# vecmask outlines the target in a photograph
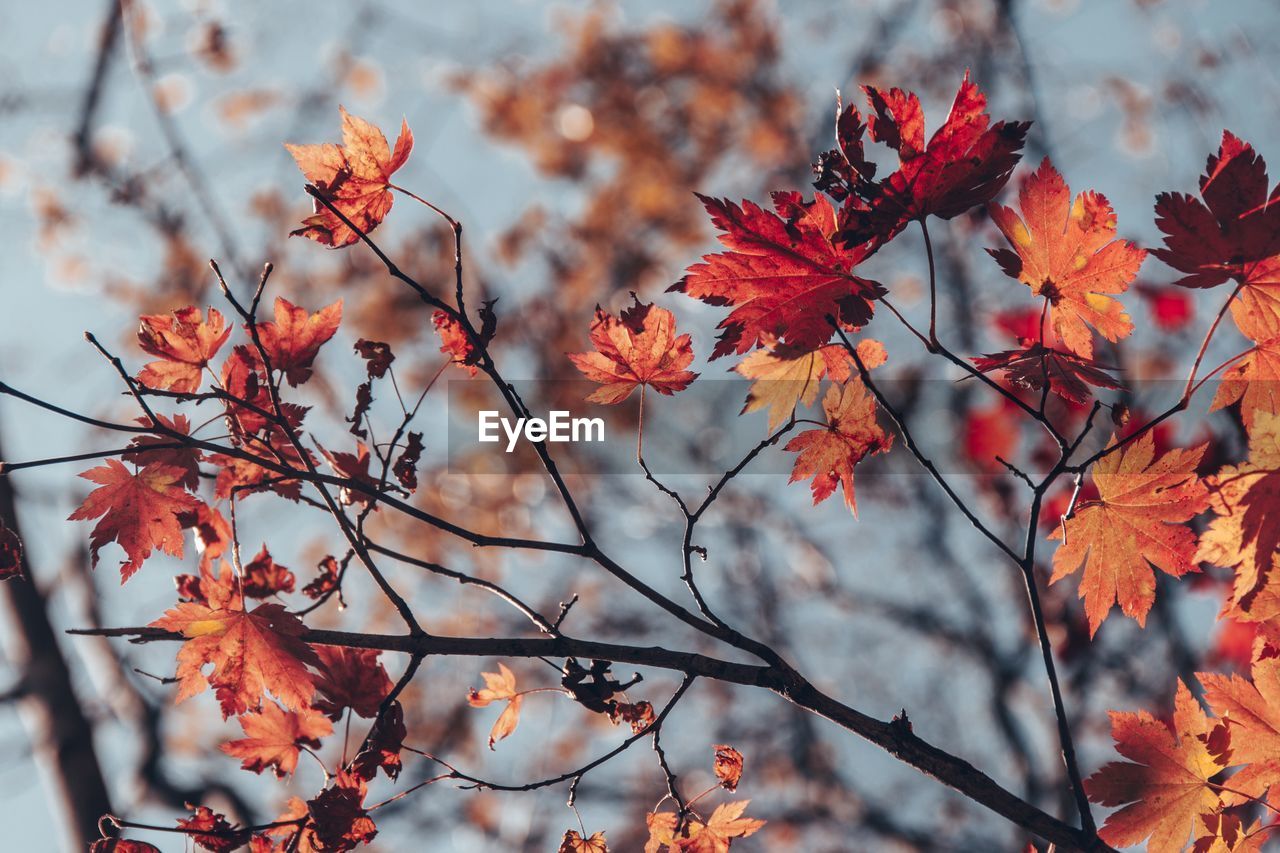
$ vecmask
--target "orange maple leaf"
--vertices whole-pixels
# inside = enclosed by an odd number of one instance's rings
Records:
[[[1215,714],[1224,720],[1230,734],[1230,764],[1244,766],[1229,779],[1228,788],[1252,797],[1262,798],[1270,788],[1270,800],[1273,805],[1280,804],[1280,661],[1273,659],[1255,661],[1252,667],[1252,682],[1241,677],[1209,673],[1196,673],[1205,690],[1205,699]],[[1232,805],[1248,801],[1228,791],[1223,797]]]
[[[342,316],[342,299],[311,314],[281,297],[277,297],[274,304],[275,321],[258,324],[258,333],[262,344],[270,359],[272,369],[283,370],[290,385],[296,386],[309,380],[313,362],[321,346],[333,337],[339,327]]]
[[[181,633],[188,640],[179,651],[177,673],[179,687],[176,701],[181,702],[213,685],[225,717],[259,707],[263,694],[268,691],[291,710],[307,709],[314,692],[314,678],[305,667],[319,663],[315,653],[299,636],[305,631],[304,623],[278,603],[265,603],[246,613],[242,605],[216,609],[197,602],[185,602],[169,610],[151,626]],[[206,665],[214,666],[207,678],[203,672]]]
[[[91,533],[90,547],[93,566],[97,565],[101,548],[111,542],[118,542],[128,558],[121,565],[122,583],[134,574],[155,548],[176,557],[183,556],[182,522],[178,516],[196,511],[202,503],[179,485],[187,475],[182,468],[160,463],[149,465],[134,473],[116,459],[108,459],[103,466],[82,472],[79,476],[99,484],[70,516],[68,520],[89,520],[101,517]]]
[[[1108,817],[1099,835],[1110,844],[1123,848],[1147,840],[1149,853],[1171,853],[1182,850],[1202,814],[1213,812],[1223,803],[1208,781],[1227,766],[1216,745],[1225,731],[1211,722],[1184,684],[1179,680],[1175,703],[1173,730],[1146,712],[1110,712],[1112,734],[1118,751],[1131,762],[1109,762],[1084,782],[1090,800],[1109,807],[1125,806]]]
[[[1276,551],[1280,544],[1280,525],[1274,520],[1280,503],[1280,416],[1260,410],[1255,415],[1249,434],[1249,460],[1239,465],[1227,466],[1206,480],[1210,490],[1210,505],[1215,514],[1201,540],[1196,559],[1237,569],[1229,608],[1235,616],[1251,621],[1263,621],[1280,614],[1280,591],[1268,588]]]
[[[994,203],[989,206],[990,216],[1014,249],[988,250],[1008,275],[1027,284],[1035,296],[1047,299],[1051,307],[1049,319],[1058,338],[1071,352],[1089,359],[1094,355],[1090,326],[1112,343],[1130,333],[1134,325],[1119,302],[1109,295],[1124,292],[1137,273],[1147,253],[1130,242],[1116,239],[1116,217],[1106,197],[1092,191],[1082,192],[1072,201],[1069,188],[1046,156],[1039,169],[1021,185],[1019,200],[1022,218],[1010,208]]]
[[[246,737],[224,743],[221,748],[226,754],[242,760],[242,768],[260,774],[265,768],[272,768],[278,778],[292,773],[296,767],[302,747],[319,748],[321,739],[333,733],[332,721],[316,710],[307,707],[298,712],[284,710],[273,702],[265,702],[260,711],[240,715],[239,721]]]
[[[685,836],[674,839],[672,849],[689,853],[727,853],[734,838],[750,836],[764,826],[767,821],[741,817],[750,800],[719,804],[705,824],[694,821],[688,822],[683,831]]]
[[[735,791],[740,781],[743,771],[744,759],[742,754],[731,746],[720,744],[713,747],[715,751],[714,773],[719,780],[722,787],[731,792]]]
[[[1200,825],[1196,831],[1196,837],[1191,849],[1191,853],[1260,853],[1268,837],[1267,832],[1271,827],[1265,825],[1259,820],[1246,827],[1239,815],[1229,812],[1219,812],[1200,816]]]
[[[589,333],[596,352],[570,353],[568,357],[583,375],[602,386],[587,396],[587,401],[615,405],[626,399],[637,386],[652,387],[661,394],[671,395],[686,388],[699,375],[685,369],[694,360],[689,334],[676,336],[676,319],[670,311],[653,305],[640,303],[635,297],[635,304],[615,318],[598,306]]]
[[[771,433],[789,418],[799,404],[810,406],[816,398],[821,380],[828,376],[836,382],[846,382],[851,376],[852,360],[843,344],[833,344],[806,352],[782,345],[750,352],[733,370],[753,381],[740,415],[768,408],[769,413],[768,427]],[[857,344],[858,355],[869,370],[887,361],[887,354],[881,342],[865,338]]]
[[[876,420],[876,403],[861,382],[853,379],[843,385],[832,383],[822,404],[827,418],[827,428],[804,431],[791,439],[783,449],[798,453],[789,482],[794,482],[813,477],[811,486],[814,505],[833,495],[837,485],[842,485],[845,502],[856,518],[853,467],[868,455],[886,452],[892,446],[892,435],[885,433]]]
[[[1176,577],[1199,570],[1195,562],[1196,535],[1185,523],[1208,507],[1207,488],[1194,470],[1205,454],[1207,443],[1191,449],[1174,449],[1156,457],[1154,435],[1149,431],[1126,446],[1104,457],[1092,468],[1091,477],[1100,499],[1082,504],[1049,538],[1063,540],[1053,557],[1052,584],[1085,567],[1078,595],[1083,598],[1092,636],[1115,603],[1119,603],[1124,614],[1143,624],[1155,598],[1155,577],[1152,566]]]
[[[524,696],[517,689],[515,676],[505,664],[498,662],[499,673],[481,672],[487,687],[480,690],[471,687],[468,696],[468,703],[474,707],[484,707],[495,701],[505,701],[507,704],[492,728],[488,740],[489,748],[494,750],[496,742],[509,736],[517,727]]]
[[[341,106],[343,144],[285,145],[307,179],[361,232],[369,233],[378,226],[392,208],[391,177],[407,160],[413,145],[413,136],[404,120],[393,151],[382,132],[369,122],[349,114]],[[314,214],[303,221],[303,227],[291,232],[291,236],[301,235],[333,248],[349,245],[359,239],[359,235],[317,199]]]
[[[214,308],[208,308],[207,319],[203,318],[198,307],[189,306],[169,314],[143,315],[137,335],[140,346],[144,351],[161,359],[147,364],[137,376],[138,381],[148,387],[186,393],[196,392],[201,384],[202,372],[231,334],[231,328],[226,326],[224,316]]]
[[[1217,411],[1238,401],[1241,418],[1247,430],[1252,430],[1257,412],[1280,414],[1280,336],[1257,345],[1223,374],[1209,411]]]
[[[603,831],[595,833],[585,839],[577,830],[567,830],[563,837],[557,853],[608,853],[608,848]]]

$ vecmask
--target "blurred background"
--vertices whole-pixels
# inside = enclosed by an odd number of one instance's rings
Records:
[[[3,381],[84,413],[135,418],[110,369],[82,339],[92,329],[135,370],[144,362],[133,340],[138,315],[220,302],[206,260],[216,257],[242,294],[268,259],[277,267],[271,290],[311,309],[344,298],[344,329],[321,355],[309,427],[336,445],[363,369],[349,350],[358,336],[391,342],[400,383],[419,390],[443,364],[429,316],[362,246],[334,252],[286,236],[310,207],[284,142],[338,141],[338,104],[393,133],[403,115],[417,136],[414,154],[396,179],[464,221],[469,304],[499,296],[497,358],[512,379],[572,378],[563,352],[584,350],[593,307],[624,308],[632,290],[675,311],[708,379],[727,379],[725,362],[705,364],[722,311],[664,291],[714,240],[694,192],[764,201],[770,189],[807,189],[812,159],[831,145],[836,89],[852,100],[865,82],[919,92],[931,132],[941,121],[966,68],[989,96],[994,118],[1034,120],[1021,172],[1049,154],[1075,191],[1096,188],[1115,203],[1121,236],[1153,244],[1152,197],[1163,190],[1191,191],[1224,126],[1278,158],[1280,8],[1270,1],[895,0],[594,3],[232,2],[129,3],[70,0],[0,9],[0,370]],[[832,694],[881,719],[906,709],[918,733],[1064,820],[1076,819],[1056,748],[1052,713],[1018,575],[956,515],[902,452],[860,466],[858,520],[835,499],[813,508],[805,484],[787,485],[788,457],[775,450],[759,476],[738,478],[700,528],[702,588],[721,617],[778,648]],[[30,578],[0,584],[0,809],[7,850],[83,850],[102,812],[169,826],[188,802],[213,806],[248,824],[274,819],[290,795],[311,796],[323,780],[313,762],[282,783],[249,775],[216,748],[240,729],[220,720],[209,697],[172,705],[173,647],[65,636],[65,628],[147,624],[174,601],[173,576],[195,565],[157,556],[124,588],[109,558],[93,573],[86,554],[88,526],[63,520],[89,490],[72,465],[0,478],[0,512],[25,538]],[[710,744],[731,742],[747,755],[743,795],[770,825],[743,850],[1013,850],[1028,840],[991,814],[834,727],[771,697],[699,682],[663,731],[667,752],[689,791],[711,785]],[[1249,662],[1248,629],[1214,621],[1224,582],[1210,576],[1162,585],[1146,631],[1117,616],[1090,642],[1071,579],[1048,589],[1047,602],[1085,772],[1112,756],[1105,708],[1165,710],[1177,675]],[[429,659],[405,698],[411,743],[487,778],[524,782],[580,765],[621,737],[607,722],[549,694],[528,697],[522,727],[492,754],[483,745],[495,711],[467,708],[466,689],[492,661]],[[894,394],[970,500],[1008,537],[1023,526],[1024,496],[994,455],[1033,465],[1045,448],[987,393],[928,362],[909,338],[880,322]],[[502,582],[544,611],[579,595],[565,628],[575,636],[711,651],[591,567],[552,555],[480,552],[431,531],[380,519],[381,533],[418,557]],[[564,540],[573,534],[545,478],[490,454],[449,453],[444,437],[466,374],[450,367],[450,389],[428,397],[420,505],[480,530]],[[680,514],[633,471],[634,406],[607,412],[613,444],[557,449],[603,543],[640,576],[679,601]],[[375,850],[549,850],[575,821],[562,788],[507,795],[434,785],[379,812]],[[969,355],[1005,348],[1029,297],[981,251],[999,237],[980,212],[937,227],[943,329],[952,348]],[[1183,372],[1212,310],[1151,258],[1124,302],[1139,329],[1117,362],[1139,389]],[[659,398],[645,415],[666,438],[645,448],[675,486],[697,495],[711,474],[686,462],[734,435],[766,436],[765,414],[737,416],[746,387],[726,380],[701,391],[697,406]],[[606,829],[616,850],[639,849],[646,812],[666,789],[650,749],[637,748],[586,777],[577,798],[588,831]],[[498,635],[528,632],[528,624],[490,595],[399,565],[392,574],[435,634]],[[304,584],[341,538],[310,509],[261,496],[246,504],[241,537],[252,550],[262,541]],[[452,237],[429,212],[402,198],[375,236],[401,266],[443,293],[452,285]],[[110,446],[111,437],[0,398],[0,459],[25,460]],[[918,314],[928,294],[923,252],[912,231],[864,268]],[[397,623],[375,590],[360,577],[307,620],[314,627],[394,631]],[[1226,450],[1240,442],[1229,413],[1161,433],[1161,441],[1212,434]],[[663,703],[676,683],[648,671],[631,696]],[[554,685],[556,673],[536,661],[513,664],[523,686]],[[568,404],[570,384],[528,384],[541,408]],[[400,788],[434,774],[427,762],[408,760]],[[1241,348],[1220,334],[1210,364]],[[1045,512],[1046,534],[1067,503],[1059,494]],[[163,851],[183,849],[181,836],[152,836]],[[374,405],[390,418],[395,398]]]

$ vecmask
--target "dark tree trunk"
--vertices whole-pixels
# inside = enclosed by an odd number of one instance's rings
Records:
[[[41,761],[47,778],[54,789],[50,798],[69,850],[82,851],[98,836],[97,821],[111,810],[108,792],[94,747],[92,728],[73,689],[71,675],[47,612],[45,596],[33,581],[31,567],[24,552],[23,567],[24,576],[0,583],[0,611],[12,626],[13,646],[5,651],[20,675],[15,690],[37,761]],[[9,477],[0,476],[0,517],[5,525],[21,535],[16,512],[14,491]]]

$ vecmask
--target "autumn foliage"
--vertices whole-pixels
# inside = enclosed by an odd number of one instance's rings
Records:
[[[693,602],[675,602],[638,580],[597,545],[545,443],[535,451],[578,528],[579,543],[557,543],[471,530],[466,517],[443,517],[417,473],[428,439],[410,428],[418,409],[402,399],[403,422],[373,424],[373,393],[402,394],[391,344],[361,338],[354,346],[362,381],[339,406],[351,431],[319,443],[312,411],[294,394],[314,383],[343,323],[343,301],[312,309],[275,295],[268,320],[257,316],[271,268],[249,302],[222,283],[234,323],[220,309],[185,306],[139,318],[138,353],[125,355],[120,380],[141,409],[137,423],[116,425],[131,441],[79,475],[95,485],[69,519],[87,523],[92,563],[121,552],[120,579],[128,583],[157,552],[199,563],[177,579],[177,597],[137,638],[176,640],[173,701],[209,701],[243,733],[220,747],[247,772],[285,778],[347,725],[361,728],[357,743],[326,768],[323,787],[266,826],[239,827],[199,803],[173,827],[202,849],[350,851],[377,838],[380,808],[433,783],[488,784],[409,740],[403,692],[435,642],[380,566],[388,550],[368,537],[376,512],[401,512],[476,545],[555,551],[591,560],[697,630],[759,661],[758,683],[900,753],[919,740],[904,715],[881,730],[831,709],[836,702],[766,645],[730,629],[704,600],[694,580],[692,527],[741,469],[766,450],[789,454],[791,483],[807,483],[815,505],[837,493],[856,518],[855,471],[874,456],[913,458],[1029,584],[1030,620],[1043,647],[1079,828],[1051,816],[1026,830],[1066,845],[1147,845],[1151,851],[1261,849],[1280,804],[1280,583],[1273,571],[1280,535],[1280,209],[1260,155],[1229,132],[1209,159],[1197,193],[1163,192],[1154,206],[1164,245],[1144,249],[1126,239],[1109,200],[1096,189],[1073,190],[1051,160],[1017,173],[1029,123],[992,120],[982,91],[966,73],[948,114],[929,133],[920,99],[904,89],[864,87],[865,106],[839,106],[833,147],[814,165],[816,194],[782,189],[768,203],[697,196],[722,247],[691,264],[671,290],[721,311],[715,343],[679,331],[678,294],[580,318],[580,345],[565,361],[593,385],[586,402],[619,407],[635,394],[680,395],[699,379],[694,356],[719,360],[752,384],[741,415],[760,413],[760,444],[702,498],[682,495],[651,474],[637,435],[637,463],[687,520],[683,575]],[[479,664],[466,702],[484,717],[492,750],[553,701],[567,702],[616,727],[623,747],[648,738],[664,770],[645,821],[646,851],[724,851],[756,833],[768,836],[770,804],[722,797],[750,784],[749,757],[728,744],[707,744],[697,770],[715,781],[701,793],[685,791],[660,747],[665,716],[695,678],[718,678],[681,658],[600,645],[598,657],[581,655],[561,627],[572,601],[550,620],[485,578],[466,578],[503,594],[533,623],[538,646],[509,642],[512,658],[543,658],[557,670]],[[1111,729],[1120,758],[1088,774],[1076,759],[1039,596],[1047,580],[1036,550],[1054,542],[1048,584],[1067,584],[1082,599],[1089,638],[1120,614],[1144,626],[1160,594],[1159,575],[1177,582],[1210,566],[1233,574],[1221,617],[1254,628],[1248,675],[1203,673],[1204,705],[1182,681],[1174,685],[1171,726],[1158,709],[1113,711]],[[919,347],[996,401],[965,442],[987,471],[1007,469],[1031,490],[1015,517],[1027,540],[1010,545],[953,487],[923,449],[884,375],[895,358],[882,330],[902,327]],[[328,247],[366,252],[398,193],[420,202],[391,181],[414,150],[405,120],[393,145],[375,125],[340,110],[342,144],[287,145],[306,180],[315,211],[292,232]],[[1134,283],[1143,267],[1183,288],[1221,288],[1224,299],[1170,408],[1141,416],[1107,395],[1126,386],[1110,358],[1141,323]],[[966,214],[990,217],[988,286],[1025,313],[1007,351],[955,353],[938,323],[930,228]],[[457,281],[411,285],[445,357],[440,369],[489,381],[515,413],[524,403],[500,374],[501,311],[492,303],[467,311],[459,224],[445,215],[457,245]],[[268,545],[241,553],[236,513],[267,495],[328,513],[350,548],[326,557],[313,577],[275,563]],[[318,629],[310,613],[340,596],[348,572],[371,577],[402,624],[394,637]],[[928,316],[910,317],[890,284],[871,277],[872,259],[913,228],[925,238],[931,270]],[[1160,425],[1228,408],[1247,437],[1247,454],[1216,442],[1175,443]],[[650,660],[684,674],[686,682],[665,703],[613,666]],[[1037,426],[1046,443],[1025,471],[1010,459],[1000,429],[1023,422]],[[1251,345],[1215,370],[1201,362],[1227,315]],[[608,851],[607,831],[580,824],[562,837],[560,851]],[[21,542],[0,528],[0,578],[19,572]],[[378,777],[415,779],[389,800],[371,801],[370,787]],[[964,771],[926,770],[991,806]],[[382,653],[408,652],[411,662],[393,678]],[[895,167],[880,175],[868,146],[882,145]],[[217,409],[212,420],[168,409],[200,404]],[[1088,801],[1116,810],[1096,828]],[[1211,401],[1197,391],[1214,376],[1222,380]],[[593,765],[553,781],[578,785]]]

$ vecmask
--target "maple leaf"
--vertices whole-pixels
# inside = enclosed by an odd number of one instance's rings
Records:
[[[827,376],[837,382],[846,382],[851,374],[852,360],[842,344],[831,344],[809,352],[798,352],[784,345],[750,352],[733,370],[753,381],[740,415],[769,408],[768,431],[773,432],[789,418],[799,404],[811,406],[817,396],[821,379]],[[865,338],[856,345],[860,358],[869,370],[888,360],[882,343]]]
[[[357,441],[357,449],[355,454],[341,451],[330,452],[321,445],[320,450],[337,476],[375,487],[377,485],[369,471],[371,460],[369,448],[362,441]],[[340,502],[345,505],[370,502],[372,497],[359,490],[344,486],[340,489],[339,496]]]
[[[719,231],[719,241],[730,251],[704,256],[701,262],[690,266],[682,280],[670,288],[713,305],[732,305],[736,308],[718,325],[723,330],[711,355],[712,360],[731,353],[743,354],[756,345],[780,341],[799,350],[813,350],[828,342],[834,332],[828,317],[833,317],[846,327],[861,327],[872,317],[872,301],[885,293],[880,284],[852,274],[852,269],[870,253],[864,248],[846,249],[832,243],[837,218],[831,204],[822,197],[805,206],[794,193],[774,193],[776,214],[746,200],[739,206],[729,201],[698,195]]]
[[[376,228],[392,208],[391,177],[406,161],[413,147],[413,135],[404,119],[393,151],[380,130],[369,122],[349,114],[341,106],[343,144],[285,145],[305,176],[359,231],[367,234]],[[316,199],[313,215],[303,221],[303,227],[291,232],[291,236],[304,236],[326,246],[337,248],[356,242],[360,235],[345,223],[326,206]]]
[[[515,676],[505,664],[498,662],[499,673],[482,672],[486,687],[480,690],[473,688],[469,689],[468,702],[473,707],[484,707],[495,701],[505,701],[507,704],[492,728],[488,740],[489,748],[493,750],[497,741],[504,739],[510,735],[518,725],[521,708],[524,696],[517,689]]]
[[[218,853],[229,853],[244,846],[248,841],[250,833],[228,822],[225,816],[205,806],[200,806],[193,809],[193,815],[189,818],[178,819],[177,824],[194,842],[200,848]]]
[[[843,385],[832,383],[824,399],[823,406],[827,421],[827,428],[806,431],[792,438],[785,446],[785,451],[798,452],[790,478],[791,483],[812,477],[813,503],[817,504],[829,497],[838,485],[842,486],[845,503],[856,518],[853,467],[867,456],[888,451],[892,444],[892,435],[884,432],[877,422],[875,399],[866,390],[862,383],[853,379]]]
[[[389,344],[384,342],[372,341],[361,338],[354,344],[354,348],[360,356],[366,360],[367,376],[370,380],[383,377],[395,359],[394,355]]]
[[[23,567],[22,563],[23,553],[22,543],[16,532],[8,528],[4,523],[3,519],[0,519],[0,581],[23,576]]]
[[[677,336],[675,316],[669,311],[651,304],[642,304],[633,293],[634,304],[616,318],[597,306],[589,337],[597,351],[567,354],[569,358],[583,375],[602,386],[587,396],[587,401],[605,404],[617,404],[626,399],[638,385],[650,387],[664,395],[671,395],[685,389],[699,375],[686,369],[694,358],[689,334]]]
[[[302,494],[302,481],[265,467],[252,460],[220,454],[209,456],[209,461],[220,468],[215,480],[214,497],[220,500],[228,499],[234,495],[241,497],[258,492],[271,491],[292,501],[300,501]],[[301,458],[291,444],[277,449],[280,456],[297,469],[301,467]]]
[[[184,490],[180,484],[187,475],[182,468],[164,464],[151,464],[134,473],[116,459],[107,459],[104,465],[84,472],[78,475],[99,485],[70,516],[68,520],[90,520],[101,517],[91,533],[90,548],[93,566],[97,565],[101,548],[111,542],[119,542],[127,558],[121,565],[122,583],[134,574],[155,548],[175,557],[183,557],[181,514],[195,512],[202,503]]]
[[[1246,827],[1238,815],[1228,812],[1218,812],[1199,816],[1199,820],[1202,826],[1197,828],[1196,837],[1191,849],[1191,853],[1261,853],[1266,836],[1262,822],[1257,820],[1251,825]]]
[[[675,833],[678,822],[678,818],[676,814],[668,812],[646,813],[646,823],[649,834],[643,853],[658,853],[664,847],[669,847],[675,843]]]
[[[379,660],[380,650],[317,645],[314,649],[318,658],[316,687],[320,695],[314,706],[336,722],[348,708],[359,717],[374,718],[393,685],[385,668]]]
[[[1210,408],[1211,413],[1239,401],[1240,415],[1247,431],[1253,428],[1256,414],[1260,412],[1271,414],[1280,413],[1280,336],[1258,344],[1223,374]]]
[[[1118,752],[1130,762],[1110,762],[1084,781],[1089,799],[1107,807],[1125,806],[1108,817],[1099,835],[1111,845],[1123,847],[1147,841],[1149,853],[1172,853],[1183,849],[1201,814],[1213,812],[1221,805],[1221,798],[1207,782],[1226,767],[1225,760],[1210,748],[1210,741],[1222,736],[1222,729],[1215,729],[1185,685],[1179,679],[1175,703],[1172,733],[1169,727],[1146,712],[1110,712],[1112,734]]]
[[[1266,608],[1260,608],[1255,600],[1269,580],[1276,550],[1280,545],[1280,525],[1275,522],[1276,507],[1280,505],[1280,416],[1259,410],[1255,414],[1249,436],[1249,460],[1241,465],[1227,466],[1206,480],[1210,491],[1210,505],[1215,515],[1201,539],[1196,559],[1236,569],[1230,609],[1248,621],[1261,621],[1280,614],[1280,594],[1269,596]]]
[[[146,387],[193,394],[200,388],[203,370],[232,333],[220,311],[208,308],[207,319],[203,318],[198,307],[190,306],[169,314],[143,315],[137,335],[139,344],[144,351],[161,359],[147,364],[137,376],[138,381]]]
[[[274,321],[257,324],[257,329],[260,341],[270,360],[272,368],[283,371],[290,385],[296,386],[307,381],[311,375],[313,362],[321,346],[333,337],[341,323],[343,303],[341,299],[311,314],[280,296],[274,302]]]
[[[846,129],[841,149],[857,152],[849,161],[852,169],[863,177],[853,189],[865,204],[845,205],[842,239],[849,245],[887,242],[910,221],[925,219],[929,214],[946,220],[992,199],[1007,182],[1017,162],[1030,123],[1001,121],[992,125],[986,110],[986,97],[966,73],[946,119],[926,143],[923,111],[916,94],[895,88],[886,91],[870,86],[863,87],[871,111],[865,127],[873,141],[881,142],[897,152],[900,168],[880,181],[872,183],[865,165],[860,164],[862,121],[855,108],[843,122]]]
[[[366,781],[355,774],[340,771],[334,778],[334,784],[308,803],[314,834],[320,849],[332,853],[342,853],[372,840],[377,834],[376,826],[363,807],[363,802],[367,789]]]
[[[1224,720],[1230,734],[1230,764],[1244,766],[1231,777],[1229,784],[1232,791],[1260,799],[1270,790],[1270,802],[1274,805],[1280,802],[1280,660],[1272,659],[1255,661],[1252,666],[1252,683],[1244,678],[1210,673],[1196,673],[1205,689],[1205,699],[1215,714]],[[1228,791],[1223,797],[1232,805],[1248,801]]]
[[[1280,195],[1280,186],[1268,194],[1268,180],[1265,162],[1249,144],[1225,130],[1219,149],[1208,158],[1205,174],[1199,179],[1200,198],[1180,193],[1161,193],[1155,202],[1156,224],[1164,234],[1165,247],[1151,250],[1160,260],[1186,275],[1175,284],[1193,288],[1212,287],[1233,279],[1242,286],[1240,297],[1232,304],[1231,313],[1241,332],[1258,342],[1280,335],[1280,208],[1274,203]]]
[[[212,564],[202,565],[199,577],[185,574],[177,576],[175,580],[181,600],[195,602],[206,605],[213,609],[228,608],[238,608],[242,606],[243,596],[238,578],[230,565],[225,560],[220,562],[220,571],[216,576],[212,570]]]
[[[264,543],[259,553],[244,568],[242,583],[243,594],[249,597],[262,599],[281,593],[290,593],[294,590],[295,578],[290,570],[275,562]]]
[[[1019,200],[1022,217],[1010,208],[992,203],[988,212],[1013,249],[988,250],[1007,275],[1027,284],[1034,296],[1046,299],[1050,306],[1050,321],[1058,338],[1073,354],[1093,358],[1091,327],[1112,343],[1132,332],[1133,324],[1120,303],[1110,295],[1124,292],[1135,277],[1147,253],[1130,242],[1116,239],[1116,216],[1107,198],[1093,191],[1082,192],[1072,201],[1068,186],[1046,156],[1039,169],[1021,185]]]
[[[744,759],[739,751],[730,746],[721,744],[714,746],[715,754],[714,773],[719,780],[721,786],[730,792],[734,792],[739,784],[743,770]]]
[[[136,436],[129,444],[130,449],[121,455],[122,460],[140,466],[153,463],[160,463],[180,468],[186,473],[179,483],[185,489],[195,491],[199,483],[201,452],[195,448],[185,447],[154,449],[156,445],[173,444],[176,440],[169,436],[158,433],[150,436]],[[190,435],[190,422],[186,415],[177,414],[171,419],[161,414],[156,414],[161,425],[184,435]],[[151,427],[152,423],[148,417],[136,419],[142,426]]]
[[[1038,343],[1030,343],[1022,349],[1003,351],[973,358],[974,365],[983,373],[1002,370],[1010,383],[1017,387],[1038,391],[1043,389],[1047,380],[1050,391],[1074,403],[1085,404],[1092,396],[1088,386],[1119,390],[1123,386],[1107,373],[1111,367],[1073,353],[1046,347]]]
[[[422,438],[422,433],[409,431],[405,448],[394,464],[392,470],[399,483],[405,488],[411,491],[416,490],[418,485],[417,474],[417,469],[423,449]]]
[[[1154,437],[1150,431],[1098,461],[1091,470],[1091,480],[1098,490],[1099,500],[1084,503],[1048,538],[1064,540],[1054,555],[1052,584],[1085,567],[1078,595],[1084,599],[1092,637],[1115,603],[1119,603],[1124,614],[1143,625],[1156,595],[1153,566],[1175,577],[1199,570],[1195,563],[1196,536],[1185,523],[1208,507],[1208,489],[1194,471],[1207,450],[1207,443],[1191,449],[1173,449],[1157,456]]]
[[[605,831],[597,832],[585,839],[577,830],[569,830],[564,834],[557,853],[608,853],[608,848],[605,838]]]
[[[320,574],[303,588],[302,593],[313,599],[318,599],[337,588],[340,572],[338,561],[332,556],[326,556],[319,565]]]
[[[377,717],[367,740],[367,744],[352,762],[352,771],[368,780],[372,780],[380,767],[393,780],[397,779],[402,767],[401,755],[404,740],[407,735],[402,707],[398,701],[392,701],[386,712]]]
[[[442,341],[439,351],[452,356],[452,363],[467,370],[470,376],[474,377],[478,371],[478,366],[483,354],[483,347],[487,346],[496,332],[496,315],[492,309],[496,299],[484,302],[479,312],[482,325],[477,334],[481,346],[477,347],[461,322],[453,315],[441,309],[433,313],[433,324]]]
[[[298,710],[307,708],[314,692],[314,679],[305,666],[319,662],[315,652],[299,637],[305,630],[303,623],[280,604],[263,603],[251,611],[233,608],[213,608],[197,602],[187,602],[170,609],[150,625],[183,634],[188,640],[179,651],[177,673],[179,687],[176,701],[181,702],[213,685],[225,717],[259,707],[264,692],[270,691],[287,709]],[[207,678],[202,671],[207,664],[214,666]]]
[[[238,719],[246,737],[221,744],[222,751],[235,758],[242,759],[242,769],[259,774],[265,769],[272,768],[278,779],[292,773],[296,768],[302,747],[319,748],[321,738],[331,735],[334,729],[329,719],[317,710],[305,708],[297,712],[285,710],[273,702],[265,702],[260,711],[243,714]]]
[[[89,853],[161,853],[160,849],[146,842],[126,839],[108,838],[102,838],[94,841],[89,848]]]
[[[652,704],[646,700],[635,703],[613,702],[608,712],[610,719],[615,725],[621,721],[628,722],[634,735],[644,731],[653,724],[656,718]]]
[[[741,816],[750,801],[744,800],[718,805],[705,824],[689,820],[684,829],[685,837],[676,838],[673,849],[687,853],[727,853],[734,838],[749,837],[765,825],[766,821]]]

